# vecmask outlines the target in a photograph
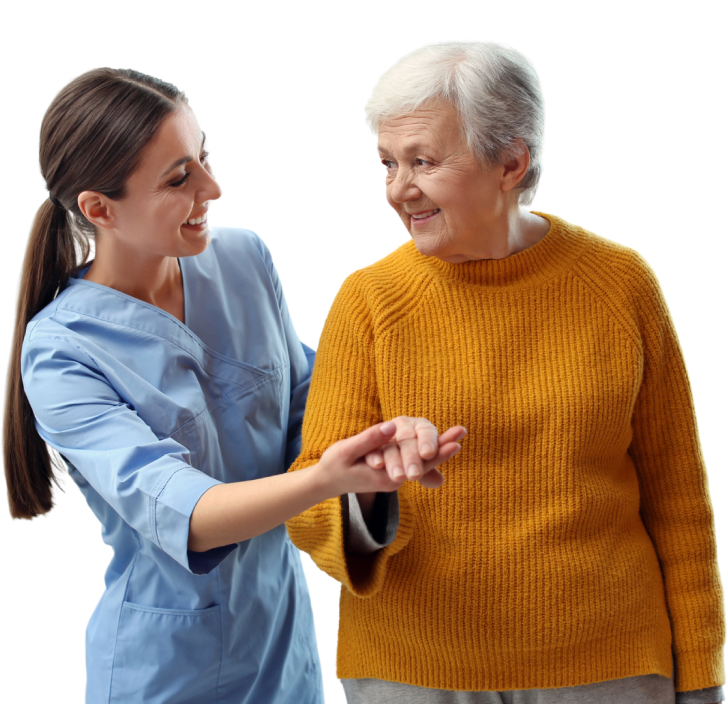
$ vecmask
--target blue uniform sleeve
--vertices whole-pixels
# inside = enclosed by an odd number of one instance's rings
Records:
[[[274,288],[284,327],[290,361],[291,381],[290,409],[285,460],[286,468],[290,467],[300,453],[303,416],[307,399],[315,355],[315,351],[309,347],[301,343],[294,328],[283,292],[281,283],[268,248],[258,236],[257,242],[272,282]]]
[[[210,488],[220,482],[190,466],[187,448],[171,438],[159,438],[128,404],[123,401],[99,370],[90,356],[74,342],[62,338],[40,337],[25,341],[22,370],[24,387],[36,419],[36,426],[42,438],[76,468],[105,501],[135,530],[167,553],[188,570],[197,573],[208,572],[236,546],[217,548],[214,555],[194,553],[187,550],[190,517],[199,498]]]

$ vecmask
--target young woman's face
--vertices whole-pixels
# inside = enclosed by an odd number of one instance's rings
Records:
[[[204,146],[205,136],[201,131],[191,109],[183,105],[164,121],[157,136],[145,148],[138,168],[127,180],[125,198],[113,202],[114,221],[113,234],[124,246],[136,251],[142,257],[176,257],[193,256],[202,252],[208,245],[210,236],[207,221],[208,202],[220,198],[221,191],[212,174]]]

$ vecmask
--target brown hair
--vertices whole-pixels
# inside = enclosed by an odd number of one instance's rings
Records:
[[[77,198],[82,191],[97,191],[113,199],[123,199],[126,181],[139,164],[143,149],[156,135],[165,119],[187,99],[175,86],[135,71],[100,68],[77,77],[57,95],[44,116],[40,137],[40,167],[51,197],[40,206],[33,223],[23,265],[8,376],[3,436],[5,469],[11,515],[16,518],[30,518],[49,511],[53,505],[54,462],[48,448],[36,430],[33,412],[24,390],[21,375],[21,351],[27,323],[53,299],[70,278],[88,259],[94,228],[78,209]]]

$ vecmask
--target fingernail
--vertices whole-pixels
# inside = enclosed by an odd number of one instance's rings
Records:
[[[420,470],[418,466],[414,464],[411,464],[408,469],[407,473],[409,478],[411,479],[415,479],[419,477],[420,475]]]
[[[394,433],[396,429],[396,425],[390,421],[382,424],[380,427],[381,432],[386,435]]]
[[[403,467],[399,466],[396,466],[392,471],[392,475],[394,479],[394,480],[398,480],[404,477],[405,475]]]
[[[430,444],[426,444],[422,446],[422,452],[425,454],[431,454],[434,449]]]

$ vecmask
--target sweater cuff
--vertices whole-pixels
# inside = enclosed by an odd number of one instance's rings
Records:
[[[391,544],[396,536],[399,524],[399,505],[397,492],[385,493],[379,492],[376,496],[368,525],[363,516],[356,493],[351,493],[341,497],[343,519],[347,551],[358,554],[371,554]]]
[[[342,503],[340,498],[329,499],[288,520],[286,524],[291,540],[299,549],[309,553],[318,567],[340,582],[355,596],[365,598],[372,596],[382,588],[389,558],[404,548],[413,535],[414,519],[412,508],[404,494],[400,498],[400,525],[392,543],[373,553],[361,555],[345,551]],[[294,471],[305,467],[295,467]]]

